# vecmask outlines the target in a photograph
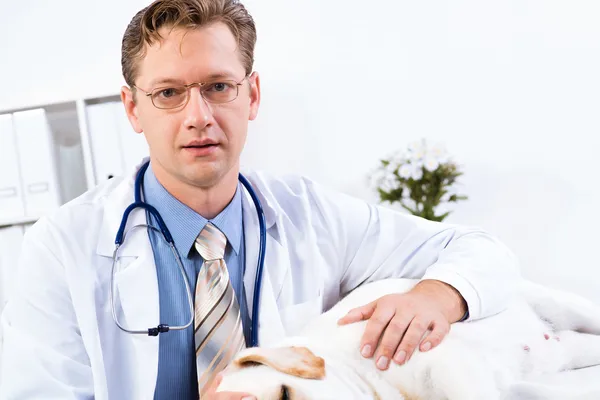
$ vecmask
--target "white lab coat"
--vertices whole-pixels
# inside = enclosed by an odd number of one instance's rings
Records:
[[[267,345],[299,330],[307,321],[335,304],[343,295],[364,282],[390,277],[432,278],[447,282],[459,290],[468,303],[471,319],[477,319],[502,311],[515,290],[518,271],[514,257],[503,245],[482,231],[430,222],[329,191],[304,178],[276,178],[249,171],[247,176],[261,200],[267,223],[266,259],[259,314],[259,340],[261,345]],[[127,178],[115,178],[62,207],[57,213],[41,219],[26,235],[14,293],[3,314],[4,343],[0,390],[0,399],[58,398],[63,399],[151,399],[155,388],[158,364],[158,338],[127,334],[119,330],[113,321],[109,300],[111,261],[115,238],[124,210],[133,200],[134,173]],[[119,253],[128,262],[115,273],[115,300],[120,319],[128,328],[145,329],[159,323],[159,299],[153,254],[147,233],[141,229],[128,236]],[[248,305],[252,304],[259,238],[258,221],[252,201],[247,194],[242,198],[246,252],[246,272],[244,278]],[[128,226],[145,222],[145,213],[139,209],[130,215]]]

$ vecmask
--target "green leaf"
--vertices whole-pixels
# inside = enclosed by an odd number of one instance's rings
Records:
[[[409,211],[410,213],[414,215],[418,215],[419,213],[418,211],[414,210],[403,203],[399,204],[405,209]]]
[[[445,218],[451,214],[451,211],[449,211],[439,216],[435,217],[434,221],[442,222]]]

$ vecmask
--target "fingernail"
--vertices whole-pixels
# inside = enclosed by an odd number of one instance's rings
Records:
[[[367,345],[363,346],[361,353],[363,357],[370,357],[371,355],[371,347],[370,345]]]
[[[338,324],[344,324],[348,318],[349,318],[350,314],[347,314],[338,320]]]
[[[425,352],[430,350],[431,348],[432,347],[430,342],[426,342],[422,347],[422,351]]]
[[[399,352],[398,352],[395,357],[394,360],[399,364],[403,364],[405,360],[406,356],[406,352],[403,350]]]
[[[388,368],[389,362],[388,358],[384,356],[380,356],[377,362],[377,366],[380,370],[384,370]]]

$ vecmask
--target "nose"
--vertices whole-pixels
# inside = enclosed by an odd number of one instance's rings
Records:
[[[192,87],[190,90],[188,102],[184,110],[185,114],[185,119],[184,123],[186,128],[202,130],[213,123],[213,119],[212,110],[210,106],[202,96],[199,87]]]

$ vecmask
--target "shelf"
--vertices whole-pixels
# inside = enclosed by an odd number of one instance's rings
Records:
[[[148,148],[143,136],[135,132],[129,122],[118,93],[113,92],[90,98],[66,99],[46,104],[15,105],[12,109],[0,109],[0,116],[13,113],[11,128],[15,139],[8,144],[16,146],[18,134],[15,129],[15,114],[25,111],[44,113],[50,134],[48,151],[52,160],[50,167],[56,176],[51,190],[57,192],[56,204],[40,203],[50,209],[69,202],[106,180],[108,176],[122,174],[129,170],[148,154]],[[8,167],[17,167],[19,177],[9,182],[15,187],[20,184],[19,196],[23,203],[22,207],[14,210],[13,215],[34,214],[34,216],[11,216],[10,207],[3,209],[4,213],[0,214],[0,227],[17,226],[21,225],[25,227],[35,222],[46,212],[42,206],[28,210],[24,203],[23,168],[22,163],[32,170],[36,160],[22,161],[18,156]],[[0,202],[0,206],[4,205],[4,197]],[[0,139],[0,146],[6,143]],[[17,155],[25,154],[17,151]],[[5,183],[0,180],[0,185]]]
[[[114,100],[112,99],[120,100],[120,94],[114,91],[104,93],[100,93],[94,96],[82,98],[58,98],[53,101],[37,103],[19,104],[15,104],[14,106],[4,107],[0,107],[0,114],[12,113],[22,111],[39,108],[49,109],[47,108],[61,109],[80,100],[87,102],[93,102],[106,101],[106,99]]]
[[[19,217],[7,219],[0,219],[0,228],[3,227],[15,225],[23,225],[36,222],[39,218],[40,217],[30,217],[27,216],[23,217]]]

